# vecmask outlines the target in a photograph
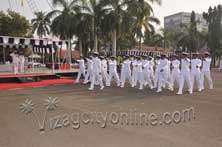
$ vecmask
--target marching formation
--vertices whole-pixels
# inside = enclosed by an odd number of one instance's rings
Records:
[[[168,57],[164,54],[163,54],[154,58],[151,56],[141,55],[143,56],[129,56],[127,55],[123,57],[123,61],[119,64],[120,66],[120,76],[119,78],[118,65],[116,57],[112,56],[108,58],[103,56],[99,56],[99,53],[95,52],[90,57],[84,58],[81,56],[79,60],[76,61],[79,63],[79,70],[77,78],[75,83],[79,83],[80,78],[83,74],[84,80],[84,84],[90,83],[89,90],[94,90],[94,85],[100,85],[100,89],[103,90],[105,86],[110,86],[113,82],[119,87],[124,88],[126,81],[128,81],[132,88],[138,87],[139,90],[146,88],[153,90],[156,89],[156,92],[160,93],[163,89],[167,89],[171,91],[174,91],[176,87],[175,85],[178,85],[178,89],[177,94],[182,96],[184,89],[184,85],[186,84],[190,95],[197,86],[197,91],[201,92],[204,88],[204,84],[205,78],[208,83],[209,89],[213,89],[213,84],[210,70],[211,60],[210,55],[207,51],[203,54],[193,53],[191,60],[188,56],[188,53],[182,53],[181,59],[177,54]],[[87,69],[85,69],[85,61],[87,66]]]

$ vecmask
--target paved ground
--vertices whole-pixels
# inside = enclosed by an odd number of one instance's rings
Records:
[[[54,86],[0,91],[0,147],[119,147],[148,147],[146,146],[156,147],[222,147],[222,76],[215,70],[213,75],[215,86],[215,90],[206,90],[201,93],[196,92],[192,95],[186,94],[182,96],[178,96],[173,93],[166,91],[160,94],[147,90],[140,91],[129,87],[121,89],[115,87],[111,88],[106,88],[103,92],[97,89],[93,92],[87,91],[87,86],[70,84]],[[66,113],[70,114],[74,112],[128,112],[133,109],[139,112],[155,113],[160,115],[166,112],[173,112],[176,110],[180,111],[194,106],[195,114],[195,119],[177,124],[173,123],[169,125],[158,124],[155,126],[143,124],[120,124],[114,125],[110,123],[105,128],[101,128],[97,123],[91,123],[87,125],[81,124],[80,129],[73,129],[72,125],[56,129],[50,130],[50,123],[49,118]],[[50,96],[60,98],[59,106],[57,110],[48,112],[45,125],[45,132],[40,132],[38,127],[32,114],[26,115],[21,113],[19,109],[19,104],[23,103],[26,98],[32,99],[35,104],[34,109],[42,122],[45,109],[43,105],[45,99]],[[83,117],[88,119],[88,116]]]

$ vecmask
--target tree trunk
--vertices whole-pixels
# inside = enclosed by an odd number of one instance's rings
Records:
[[[72,55],[71,43],[71,39],[68,39],[68,43],[67,52],[67,63],[71,64],[72,62],[72,57],[71,53]]]
[[[95,31],[94,38],[94,52],[98,52],[98,37],[96,32]]]
[[[139,50],[142,51],[142,37],[140,35],[139,42]]]
[[[83,55],[82,42],[81,38],[80,40],[79,38],[79,43],[80,55]]]
[[[164,38],[163,42],[164,40],[164,51],[166,48],[166,43]]]
[[[116,56],[116,43],[117,35],[116,28],[113,32],[112,37],[112,55],[115,56]]]

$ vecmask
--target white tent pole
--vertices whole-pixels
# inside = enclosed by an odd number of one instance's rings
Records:
[[[43,47],[44,52],[43,50],[43,64],[45,64],[44,60],[45,58],[44,53],[45,55],[44,51],[45,51]]]
[[[5,48],[3,46],[3,59],[4,65],[6,61],[5,52]]]
[[[33,56],[33,51],[34,47],[33,46],[32,53],[32,59],[31,57],[32,61],[32,70],[34,73],[34,69]]]
[[[58,48],[58,60],[59,68],[59,72],[61,69],[60,60],[60,56],[61,50],[62,49]]]
[[[51,58],[52,56],[52,73],[54,73],[54,67],[55,69],[54,65],[55,67],[54,62],[54,58],[52,49],[52,45],[51,48],[51,52],[52,50],[51,56],[52,54]]]

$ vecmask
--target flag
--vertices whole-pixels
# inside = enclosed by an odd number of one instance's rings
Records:
[[[24,5],[24,0],[21,0],[21,7],[25,6]]]

